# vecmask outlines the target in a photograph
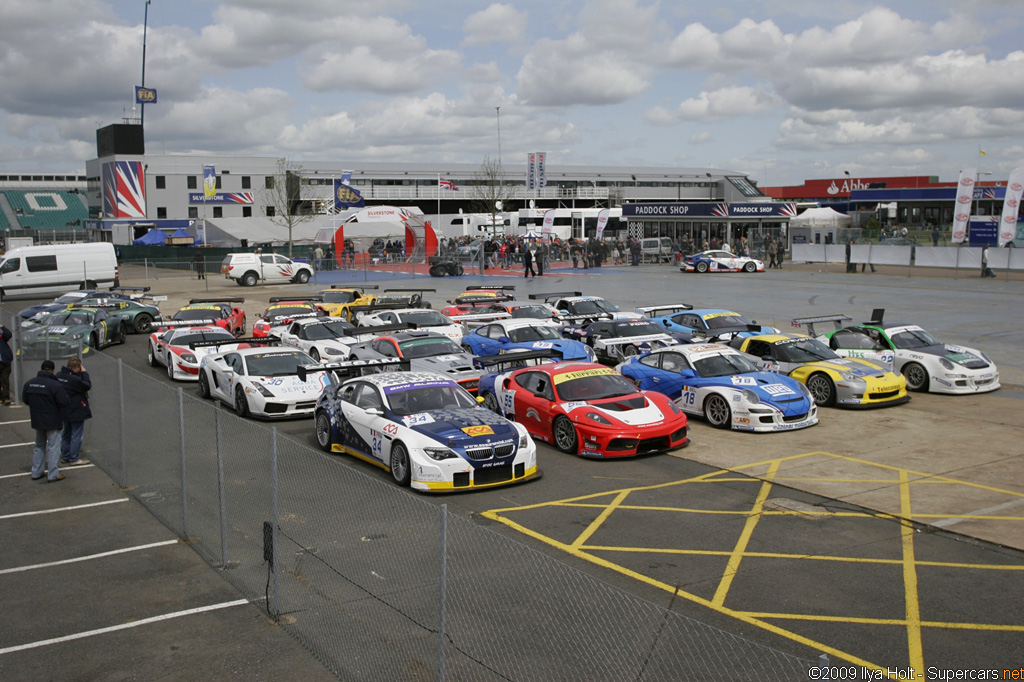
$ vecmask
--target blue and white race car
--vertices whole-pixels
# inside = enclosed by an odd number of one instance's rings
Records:
[[[685,310],[652,317],[653,321],[670,331],[689,333],[696,336],[711,337],[718,337],[722,340],[728,340],[734,334],[744,337],[759,334],[778,333],[779,330],[768,326],[757,326],[757,321],[752,321],[737,312],[721,309],[698,309],[694,310]],[[732,331],[727,328],[751,326],[749,331]]]
[[[715,272],[743,272],[752,273],[766,271],[763,261],[722,250],[709,250],[695,254],[685,256],[680,266],[681,272],[696,272],[700,273]]]
[[[816,406],[807,388],[795,379],[775,373],[761,371],[739,352],[722,344],[683,344],[653,351],[647,355],[631,358],[617,366],[617,370],[641,388],[660,392],[675,400],[677,405],[686,413],[705,417],[711,425],[719,428],[758,432],[791,430],[812,426],[818,422]]]
[[[565,360],[595,361],[597,354],[589,347],[580,341],[563,337],[558,327],[531,319],[508,319],[495,321],[480,327],[462,337],[462,345],[464,349],[476,356],[497,355],[501,353],[554,349]]]
[[[327,388],[316,403],[315,434],[318,444],[324,451],[346,453],[387,470],[398,484],[427,492],[448,492],[490,487],[522,482],[540,477],[535,444],[523,426],[512,422],[479,405],[477,400],[452,380],[440,374],[421,372],[384,372],[349,379]],[[305,369],[335,369],[338,365],[322,365]]]

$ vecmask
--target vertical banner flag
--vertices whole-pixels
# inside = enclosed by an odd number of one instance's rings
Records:
[[[603,209],[598,213],[597,220],[596,238],[599,242],[603,238],[603,234],[609,218],[610,209]]]
[[[555,209],[550,209],[544,214],[542,226],[542,235],[544,239],[549,239],[552,231],[553,224],[555,217]]]
[[[546,153],[540,152],[542,153],[536,153],[536,187],[541,188],[545,187],[547,183],[546,178]]]
[[[974,189],[977,179],[977,168],[971,167],[962,170],[959,177],[954,209],[954,217],[951,242],[955,244],[961,244],[967,237],[967,228],[970,218],[974,194]]]
[[[536,153],[528,153],[526,188],[529,191],[537,188],[536,181]]]
[[[335,210],[341,210],[353,207],[365,207],[365,201],[360,192],[350,185],[352,171],[343,171],[342,178],[333,180],[334,204]]]
[[[1011,171],[1007,183],[998,236],[998,246],[1003,247],[1016,236],[1018,218],[1020,202],[1024,188],[1024,165]]]
[[[216,174],[214,165],[204,165],[203,170],[203,177],[204,199],[208,200],[216,197]]]

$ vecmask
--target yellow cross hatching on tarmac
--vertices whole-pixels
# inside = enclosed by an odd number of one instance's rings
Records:
[[[776,625],[777,620],[897,626],[905,630],[909,665],[916,670],[926,670],[922,632],[927,629],[1024,632],[1024,624],[935,621],[922,620],[917,567],[995,571],[1024,571],[1024,565],[927,561],[917,559],[915,552],[915,522],[978,520],[1023,523],[1024,517],[991,513],[1018,506],[1024,499],[1020,493],[824,452],[812,452],[739,466],[731,470],[717,470],[687,479],[658,484],[619,489],[536,504],[488,511],[483,515],[566,552],[737,619],[863,667],[884,671],[893,666],[875,664],[858,656]],[[902,618],[877,618],[743,609],[730,594],[744,560],[763,558],[888,565],[901,568],[904,607]],[[786,516],[801,516],[806,518],[875,519],[899,523],[900,558],[885,558],[754,551],[749,549],[761,520]],[[617,513],[629,511],[744,517],[744,522],[731,550],[645,547],[591,543],[593,536]],[[773,485],[802,483],[877,484],[872,492],[892,492],[891,512],[832,510],[821,507],[782,508],[769,504]],[[722,557],[726,563],[711,599],[689,592],[605,558],[602,554]],[[748,509],[717,509],[643,504],[644,493],[704,484],[745,483],[759,486]],[[592,509],[596,515],[584,530],[567,543],[536,532],[514,518],[526,512],[546,508]],[[969,514],[927,508],[922,495],[913,506],[915,488],[937,485],[968,486],[1004,502]],[[848,476],[826,475],[840,469]]]

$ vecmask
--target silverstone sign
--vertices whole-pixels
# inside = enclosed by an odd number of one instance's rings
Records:
[[[676,202],[672,203],[629,203],[622,206],[622,218],[740,218],[749,217],[754,218],[777,217],[791,218],[796,216],[796,205],[792,203],[730,203],[688,202]]]

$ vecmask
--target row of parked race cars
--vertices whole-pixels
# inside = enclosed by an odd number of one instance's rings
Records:
[[[147,360],[174,380],[198,382],[199,394],[231,405],[239,415],[263,418],[313,417],[315,439],[324,451],[346,453],[387,469],[398,483],[429,491],[470,489],[523,481],[540,475],[533,438],[551,443],[564,452],[598,458],[625,457],[682,448],[689,442],[687,417],[700,417],[717,428],[756,432],[792,430],[816,425],[821,407],[882,407],[908,402],[908,390],[955,394],[991,391],[999,387],[998,369],[983,352],[940,342],[916,324],[886,321],[882,309],[860,324],[843,315],[797,318],[792,325],[808,333],[767,328],[729,309],[697,309],[682,303],[640,307],[629,313],[601,298],[575,291],[531,294],[527,300],[514,299],[514,287],[470,288],[437,312],[422,296],[431,291],[336,287],[310,297],[274,297],[247,337],[243,299],[195,299],[167,320],[137,292],[73,292],[74,301],[56,299],[57,310],[27,309],[24,339],[41,334],[62,335],[69,315],[92,314],[122,342],[129,331],[149,332]]]

